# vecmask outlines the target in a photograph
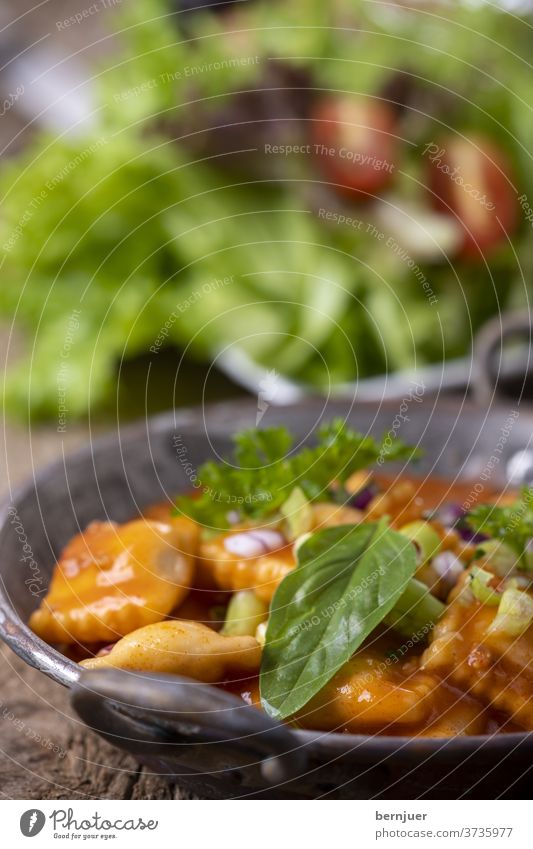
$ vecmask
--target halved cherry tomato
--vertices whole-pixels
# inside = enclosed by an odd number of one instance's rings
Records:
[[[505,154],[493,141],[481,136],[464,137],[451,136],[426,146],[424,153],[428,161],[427,183],[433,194],[432,201],[435,207],[454,215],[463,228],[464,238],[461,252],[464,256],[481,257],[499,247],[516,228],[518,217],[518,200],[511,179],[511,169]]]
[[[394,174],[398,141],[394,134],[396,121],[395,111],[386,104],[376,100],[348,95],[323,98],[314,109],[312,127],[313,149],[322,170],[328,181],[338,185],[340,190],[361,192],[370,195],[378,193],[390,183]]]

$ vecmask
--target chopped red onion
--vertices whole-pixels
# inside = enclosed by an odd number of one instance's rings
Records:
[[[360,510],[365,510],[373,499],[376,493],[376,487],[372,485],[367,485],[352,496],[349,501],[350,506]]]
[[[113,642],[112,644],[108,644],[101,648],[98,652],[96,656],[99,657],[105,656],[111,652],[115,645]]]
[[[476,532],[470,528],[467,522],[468,513],[459,503],[453,502],[449,502],[437,510],[433,515],[434,518],[441,522],[444,527],[455,530],[463,541],[477,544],[488,539],[486,535]]]
[[[270,529],[253,529],[255,530],[246,531],[228,536],[224,541],[224,545],[227,551],[242,557],[257,557],[267,553],[283,546],[285,541],[283,536],[280,532]]]
[[[459,503],[453,502],[449,502],[438,509],[434,515],[434,518],[441,522],[444,527],[452,527],[465,517],[465,511]]]
[[[432,561],[432,566],[446,586],[453,587],[464,570],[464,566],[461,560],[451,551],[444,551],[434,557]]]
[[[249,533],[239,533],[227,537],[224,541],[224,546],[226,550],[233,554],[244,557],[255,557],[264,554],[266,550],[261,540],[255,538]]]
[[[250,532],[254,538],[259,539],[264,545],[269,552],[283,546],[285,542],[283,535],[278,530],[268,529],[255,529]]]
[[[470,527],[462,524],[458,524],[460,525],[455,526],[455,529],[463,541],[472,543],[477,544],[485,541],[490,538],[485,534],[473,531]]]

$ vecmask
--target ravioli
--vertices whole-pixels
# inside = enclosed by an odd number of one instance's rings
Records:
[[[496,614],[496,608],[482,604],[465,594],[464,590],[470,575],[465,572],[451,594],[448,606],[434,629],[431,642],[422,657],[422,667],[477,698],[485,705],[499,712],[518,726],[533,731],[533,625],[518,637],[507,636],[503,633],[491,631],[490,626]]]
[[[30,619],[30,628],[48,643],[81,643],[112,642],[134,630],[163,619],[186,598],[194,578],[199,529],[191,520],[180,518],[167,523],[149,521],[142,519],[119,525],[109,522],[94,522],[82,533],[72,539],[62,553],[55,568],[48,593]]]
[[[251,588],[262,601],[270,602],[278,585],[288,573],[295,568],[296,562],[293,546],[286,542],[277,550],[255,557],[247,557],[237,556],[226,548],[226,541],[231,538],[231,534],[224,534],[202,542],[199,563],[199,575],[202,586],[234,592]],[[361,522],[362,513],[348,506],[320,502],[311,506],[312,522],[312,530],[344,524]]]
[[[147,626],[123,638],[108,653],[83,661],[82,665],[90,669],[105,668],[119,668],[128,670],[183,675],[207,683],[218,683],[232,673],[250,674],[258,670],[261,660],[261,648],[256,639],[250,636],[234,637],[221,635],[205,625],[191,621],[173,620]]]

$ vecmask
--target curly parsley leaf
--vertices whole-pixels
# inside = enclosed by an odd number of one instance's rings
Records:
[[[316,445],[295,450],[293,437],[285,427],[276,427],[260,430],[252,429],[241,432],[234,438],[235,446],[234,458],[220,463],[208,462],[200,466],[196,483],[198,497],[182,496],[177,499],[176,509],[208,527],[227,527],[229,511],[238,510],[243,518],[255,519],[275,514],[297,486],[309,501],[333,500],[332,482],[342,485],[354,472],[372,465],[381,457],[386,461],[416,458],[420,452],[397,439],[385,448],[384,441],[360,433],[346,426],[342,419],[336,419],[319,429]]]
[[[533,539],[533,488],[525,487],[518,498],[511,505],[501,506],[490,504],[482,504],[473,509],[466,517],[466,521],[475,532],[484,534],[491,538],[502,541],[518,555],[518,565],[522,568],[530,568],[526,555],[528,545]]]

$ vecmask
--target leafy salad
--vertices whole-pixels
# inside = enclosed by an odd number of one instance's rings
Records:
[[[33,340],[26,359],[10,373],[5,392],[9,410],[47,418],[57,411],[58,365],[74,313],[78,322],[60,378],[72,417],[100,407],[114,395],[120,361],[156,349],[151,360],[156,368],[159,337],[202,360],[236,344],[259,364],[319,387],[469,353],[473,331],[502,308],[526,304],[532,261],[528,199],[533,197],[529,147],[533,107],[528,71],[530,20],[486,4],[453,4],[397,10],[366,2],[307,3],[305,25],[298,0],[249,2],[216,11],[172,12],[163,0],[143,0],[116,10],[115,31],[106,40],[111,56],[94,77],[98,124],[79,138],[50,138],[37,134],[26,149],[3,162],[0,174],[1,315]]]

